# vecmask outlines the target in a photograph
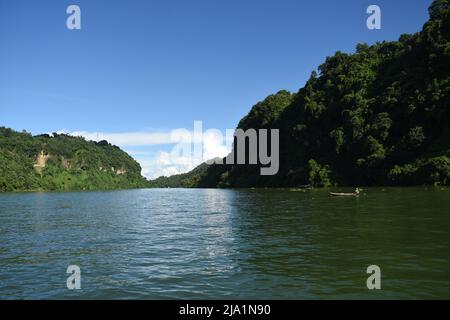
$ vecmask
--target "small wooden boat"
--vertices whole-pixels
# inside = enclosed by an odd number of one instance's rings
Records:
[[[330,192],[331,197],[332,196],[339,197],[358,196],[360,195],[360,190],[357,188],[356,187],[355,192],[351,193],[340,193]]]
[[[359,196],[359,193],[336,193],[330,192],[329,194],[332,196],[338,197],[347,196]]]

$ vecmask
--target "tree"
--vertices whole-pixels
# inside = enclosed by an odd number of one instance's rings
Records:
[[[432,20],[440,18],[441,15],[443,11],[449,8],[449,0],[434,0],[428,9],[430,17]]]

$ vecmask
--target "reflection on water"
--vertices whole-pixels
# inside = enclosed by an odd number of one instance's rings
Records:
[[[450,199],[448,190],[402,189],[370,189],[359,198],[331,198],[325,191],[291,192],[287,190],[267,190],[163,189],[102,192],[14,194],[0,194],[0,298],[64,298],[101,299],[128,298],[145,299],[176,298],[287,298],[291,299],[342,298],[450,298],[450,272],[448,268],[450,260],[450,221],[448,217]],[[373,264],[380,265],[382,272],[382,291],[369,291],[366,287],[366,267]],[[71,291],[66,288],[66,267],[73,264],[81,267],[82,291]]]

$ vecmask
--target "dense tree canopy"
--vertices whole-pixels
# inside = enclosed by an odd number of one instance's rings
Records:
[[[139,164],[123,151],[105,141],[97,142],[87,141],[80,137],[73,137],[68,135],[60,134],[33,136],[26,132],[16,132],[8,128],[0,127],[0,192],[11,191],[44,190],[84,190],[130,188],[146,186],[146,181],[141,175],[141,168]]]
[[[450,184],[450,15],[449,0],[435,0],[429,9],[430,19],[423,27],[422,31],[411,35],[402,35],[398,41],[377,43],[373,45],[359,44],[354,54],[339,52],[329,58],[312,73],[305,86],[294,95],[283,90],[255,105],[250,112],[239,124],[238,128],[280,128],[280,170],[276,176],[260,176],[258,165],[214,165],[207,168],[201,178],[197,177],[197,186],[255,187],[274,186],[294,186],[308,184],[317,186],[340,185],[391,185]],[[189,173],[182,179],[189,179]]]

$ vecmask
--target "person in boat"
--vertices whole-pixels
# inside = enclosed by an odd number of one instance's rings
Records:
[[[336,193],[330,192],[330,195],[335,196],[358,196],[360,195],[360,191],[362,191],[358,188],[357,187],[353,193]]]

